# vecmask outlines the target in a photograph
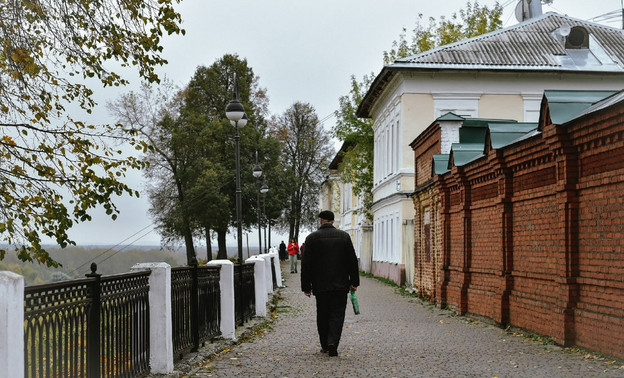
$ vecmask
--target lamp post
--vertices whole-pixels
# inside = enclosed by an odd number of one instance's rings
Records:
[[[262,193],[263,197],[263,217],[266,217],[266,211],[265,207],[266,203],[266,194],[269,190],[269,188],[266,183],[264,177],[263,180],[263,184],[261,188],[260,189],[260,193]],[[265,249],[265,253],[267,253],[268,252],[267,247],[268,247],[267,243],[266,228],[264,229]]]
[[[241,197],[240,162],[240,137],[239,128],[245,126],[247,122],[247,118],[243,106],[238,99],[238,92],[236,74],[234,74],[233,79],[234,89],[233,98],[228,104],[226,108],[226,116],[235,128],[235,144],[236,166],[236,190],[235,194],[236,198],[236,213],[237,231],[238,253],[238,261],[240,268],[239,276],[240,278],[240,311],[243,311],[243,275],[242,268],[243,262],[242,239],[242,208]]]
[[[261,224],[260,201],[260,188],[259,179],[262,175],[262,170],[258,163],[258,155],[256,150],[256,163],[253,169],[252,174],[256,178],[256,182],[258,190],[257,197],[257,207],[258,229],[258,254],[262,253],[262,247]]]

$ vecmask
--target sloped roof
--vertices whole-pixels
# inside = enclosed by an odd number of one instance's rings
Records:
[[[436,121],[463,121],[465,118],[455,114],[452,112],[448,112],[443,115],[437,118]]]
[[[375,79],[358,108],[357,115],[361,117],[370,117],[371,107],[397,72],[404,71],[474,70],[552,72],[582,72],[617,73],[624,74],[624,31],[619,29],[550,12],[513,26],[451,44],[446,45],[412,56],[397,60],[392,64],[386,65]],[[589,32],[589,49],[565,49],[565,39],[554,32],[563,26],[582,26]]]
[[[624,90],[617,92],[610,96],[594,104],[577,115],[574,119],[578,118],[585,115],[601,110],[615,104],[619,103],[624,102]]]
[[[617,66],[611,68],[621,72],[624,68],[624,32],[620,29],[577,19],[555,13],[550,12],[543,15],[509,27],[427,51],[417,55],[397,60],[394,64],[413,63],[424,64],[465,65],[489,66],[493,69],[502,66],[512,66],[540,68],[554,68],[568,70],[582,70],[586,68],[593,70],[602,70],[605,64],[597,64],[591,67],[591,60],[584,63],[560,58],[570,54],[563,42],[563,37],[558,37],[553,32],[564,25],[585,27],[600,45]]]
[[[432,171],[433,169],[432,175],[439,174],[437,175],[443,174],[449,171],[449,154],[435,154],[434,153],[433,158]]]
[[[547,100],[550,118],[553,124],[561,125],[577,117],[593,105],[615,94],[617,91],[595,91],[587,90],[583,91],[573,90],[546,90],[544,93],[544,102]]]
[[[456,166],[462,166],[472,161],[484,156],[484,143],[453,143],[451,148],[449,160],[449,165],[451,162]]]
[[[466,118],[460,128],[460,143],[453,143],[449,154],[438,154],[433,156],[432,174],[442,175],[450,171],[453,165],[458,166],[464,166],[484,156],[487,152],[487,140],[481,141],[481,130],[485,129],[489,138],[489,142],[492,149],[501,149],[541,133],[537,126],[543,122],[538,123],[497,120],[487,120],[475,118]],[[544,112],[549,111],[553,124],[562,125],[577,119],[585,115],[605,109],[612,106],[622,106],[624,102],[624,90],[618,91],[557,90],[545,90],[539,119],[545,118]]]
[[[537,130],[538,124],[534,122],[516,122],[512,123],[492,123],[488,125],[489,129],[490,142],[493,149],[498,149],[514,143],[533,135]]]
[[[438,154],[433,156],[432,174],[443,174],[449,171],[453,165],[458,166],[463,166],[486,155],[488,144],[488,134],[492,148],[496,149],[501,148],[536,134],[537,132],[537,123],[524,122],[520,123],[514,120],[478,118],[465,118],[459,130],[459,143],[452,143],[449,154]]]
[[[331,162],[330,161],[329,168],[331,170],[337,170],[342,162],[345,154],[347,152],[355,145],[355,143],[350,141],[351,142],[344,141],[340,149],[336,154]]]

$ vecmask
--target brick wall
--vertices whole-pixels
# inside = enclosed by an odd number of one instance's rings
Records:
[[[420,293],[442,306],[449,306],[462,314],[469,313],[488,317],[502,325],[514,325],[551,337],[559,344],[585,347],[624,359],[624,107],[620,104],[583,117],[565,126],[542,123],[540,134],[502,149],[489,151],[485,157],[462,167],[453,167],[450,173],[435,177],[428,187],[425,175],[419,174],[431,169],[431,151],[439,147],[439,139],[428,144],[423,139],[413,146],[416,158],[415,229],[415,284]],[[423,221],[425,207],[430,209],[434,232],[428,231],[434,258],[425,260],[425,229]]]

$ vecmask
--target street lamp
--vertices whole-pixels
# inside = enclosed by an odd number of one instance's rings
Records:
[[[265,209],[266,202],[266,198],[265,194],[269,191],[269,187],[267,185],[265,181],[265,179],[263,176],[263,184],[261,188],[260,189],[260,193],[262,193],[263,197],[263,217],[266,217],[266,207]],[[264,229],[265,249],[265,253],[268,252],[267,247],[268,247],[267,243],[266,228]]]
[[[258,254],[262,253],[262,246],[261,225],[260,202],[260,188],[259,179],[262,175],[262,170],[258,163],[258,154],[256,150],[256,163],[253,169],[252,174],[256,179],[256,183],[258,188],[257,201],[257,207],[258,229],[258,239],[259,237],[258,246]]]
[[[236,165],[236,190],[235,194],[236,198],[236,213],[237,231],[238,253],[238,261],[240,268],[239,276],[240,278],[240,311],[243,311],[243,273],[242,269],[243,263],[242,238],[242,226],[241,222],[242,216],[241,191],[240,168],[240,137],[239,128],[245,126],[247,122],[247,119],[243,105],[238,101],[238,92],[236,74],[234,73],[233,79],[234,89],[233,98],[228,104],[226,108],[226,116],[235,128],[235,143]]]

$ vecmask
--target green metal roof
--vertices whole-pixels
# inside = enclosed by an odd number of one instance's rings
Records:
[[[485,128],[489,126],[489,124],[496,123],[514,123],[518,121],[510,119],[502,119],[480,118],[466,118],[464,121],[462,126],[469,127],[485,127]]]
[[[451,113],[447,113],[437,120],[464,120],[459,130],[459,143],[453,143],[449,154],[438,154],[433,156],[432,174],[443,174],[449,172],[453,165],[458,166],[463,166],[485,155],[487,132],[490,136],[491,149],[500,149],[540,133],[539,126],[542,122],[537,123],[529,122],[519,122],[512,120],[472,118],[463,118]],[[552,122],[559,125],[564,124],[576,118],[584,115],[624,101],[624,91],[605,91],[553,90],[545,90],[544,95],[544,100],[548,105]]]
[[[491,125],[499,123],[504,124],[510,124],[518,122],[514,120],[500,119],[476,118],[466,118],[463,123],[459,131],[459,137],[460,143],[479,143],[484,144],[486,139],[487,130]]]
[[[443,115],[437,118],[437,121],[462,121],[466,119],[451,112],[448,112]]]
[[[561,125],[577,117],[594,104],[616,93],[618,91],[593,91],[563,90],[544,90],[544,97],[548,103],[549,113],[553,124]]]
[[[538,124],[536,123],[524,122],[520,123],[517,122],[513,123],[490,123],[489,128],[491,147],[494,149],[499,149],[520,140],[537,132]]]
[[[448,167],[449,158],[449,154],[434,154],[433,157],[433,173],[436,174],[440,175],[450,171]]]
[[[487,127],[466,127],[462,126],[459,130],[459,139],[460,143],[479,143],[484,144],[487,131]]]
[[[485,149],[483,141],[482,143],[453,143],[451,149],[450,155],[452,155],[452,159],[455,166],[462,166],[484,155],[484,151]]]

